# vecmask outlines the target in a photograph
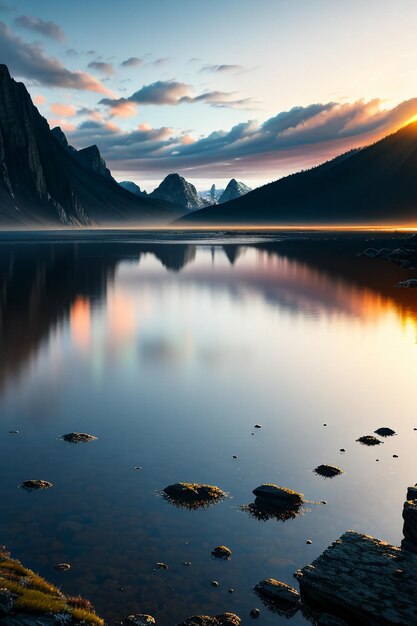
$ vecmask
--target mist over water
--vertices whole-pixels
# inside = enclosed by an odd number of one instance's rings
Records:
[[[265,608],[251,590],[258,581],[271,576],[295,586],[292,572],[310,562],[347,529],[360,530],[398,545],[402,535],[401,512],[407,486],[415,483],[417,333],[417,296],[394,287],[404,272],[386,262],[355,257],[354,245],[341,252],[334,242],[327,244],[328,252],[270,242],[143,243],[132,240],[121,243],[75,243],[3,244],[0,253],[0,465],[3,495],[0,501],[1,540],[15,556],[71,594],[83,593],[110,623],[138,611],[153,614],[161,626],[171,626],[192,614],[234,611],[248,623],[250,608],[261,608],[259,622],[268,626],[289,621]],[[253,502],[252,490],[265,481],[300,490],[309,501],[327,501],[326,505],[309,504],[301,516],[285,521],[260,521],[239,508]],[[207,509],[191,511],[173,507],[158,494],[167,484],[180,481],[211,483],[224,489],[231,497]],[[356,439],[386,425],[399,433],[374,449],[356,444]],[[45,492],[26,493],[16,486],[31,477],[52,481],[54,488]],[[57,438],[70,431],[90,432],[99,439],[89,444],[70,445]],[[321,479],[311,471],[322,462],[340,466],[345,473],[333,479]],[[211,559],[211,550],[222,543],[231,548],[234,558],[225,562]],[[66,574],[55,572],[52,566],[63,561],[73,566]],[[288,622],[295,625],[306,622],[300,612]],[[157,562],[168,563],[169,570],[154,570]]]

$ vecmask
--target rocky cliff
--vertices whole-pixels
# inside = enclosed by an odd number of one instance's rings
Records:
[[[75,152],[67,145],[58,131],[52,133],[46,121],[34,106],[24,85],[13,80],[6,66],[0,64],[0,224],[19,225],[74,225],[117,224],[121,222],[153,222],[168,221],[180,211],[164,202],[137,197],[121,188],[112,178],[96,147],[89,148],[84,151]]]

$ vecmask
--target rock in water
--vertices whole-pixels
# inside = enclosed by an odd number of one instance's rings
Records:
[[[75,443],[84,442],[89,442],[97,439],[96,437],[90,434],[86,433],[73,432],[71,433],[65,434],[60,437],[62,439],[67,442]]]
[[[240,618],[236,615],[232,613],[225,613],[220,615],[214,616],[200,615],[196,615],[189,618],[183,622],[176,626],[240,626],[241,622]]]
[[[156,624],[156,620],[153,616],[146,614],[135,614],[127,617],[124,621],[125,626],[152,626]]]
[[[183,506],[187,508],[196,508],[203,507],[216,502],[226,496],[226,493],[216,486],[212,485],[193,483],[176,483],[166,487],[163,492],[170,502],[179,506]]]
[[[47,481],[43,480],[27,480],[22,483],[21,483],[20,487],[28,491],[39,490],[43,490],[51,488],[53,484]]]
[[[374,431],[374,432],[380,436],[384,437],[388,437],[396,435],[396,432],[390,428],[386,427],[381,427]]]
[[[378,444],[384,443],[372,435],[368,435],[366,436],[362,436],[358,439],[356,441],[364,445],[371,446],[380,445]]]
[[[261,498],[289,505],[302,504],[304,500],[304,495],[290,489],[278,486],[274,484],[263,484],[252,491],[254,495]]]
[[[410,625],[417,624],[417,610],[415,584],[417,577],[417,556],[387,543],[357,532],[347,531],[313,562],[294,573],[300,584],[301,598],[304,603],[329,611],[330,606],[332,612],[355,625],[368,626]],[[405,573],[399,576],[399,568]]]
[[[56,565],[55,564],[54,569],[61,572],[69,570],[71,568],[70,564],[66,563],[60,563]]]
[[[332,478],[339,475],[343,473],[343,470],[337,467],[325,464],[317,466],[313,471],[317,474],[325,478]]]
[[[221,545],[213,549],[212,553],[211,553],[213,557],[223,559],[229,560],[230,559],[232,555],[232,551],[227,547],[223,545]]]
[[[298,606],[300,601],[300,595],[294,588],[282,582],[272,578],[260,581],[255,587],[255,591],[261,596],[278,603],[285,603],[293,606],[296,605]]]

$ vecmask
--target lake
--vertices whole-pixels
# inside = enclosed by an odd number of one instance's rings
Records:
[[[155,615],[159,626],[172,626],[195,613],[236,612],[247,625],[252,607],[262,610],[257,623],[269,626],[289,621],[267,608],[253,592],[255,583],[271,576],[297,587],[292,572],[310,562],[347,529],[360,530],[398,545],[402,536],[402,506],[408,486],[417,482],[416,450],[417,442],[417,293],[394,286],[408,274],[386,261],[357,257],[355,253],[371,244],[358,239],[254,237],[150,241],[133,236],[99,241],[2,241],[0,248],[0,465],[1,469],[0,540],[17,558],[71,594],[82,594],[92,601],[98,613],[112,624],[137,611]],[[240,507],[254,501],[252,490],[266,481],[301,491],[310,502],[300,516],[286,521],[259,520]],[[221,487],[231,496],[206,509],[190,510],[174,507],[159,494],[168,484],[180,481],[209,483]],[[382,426],[392,427],[398,434],[372,449],[355,441]],[[87,444],[67,444],[58,437],[73,430],[92,433],[98,440]],[[332,480],[319,477],[311,471],[322,462],[340,466],[345,472]],[[27,493],[17,485],[35,477],[53,482],[49,491]],[[211,550],[222,543],[234,552],[230,562],[212,559]],[[54,564],[70,562],[70,572],[55,572]],[[300,612],[288,622],[295,625],[307,622]],[[156,562],[166,562],[168,570],[156,569]]]

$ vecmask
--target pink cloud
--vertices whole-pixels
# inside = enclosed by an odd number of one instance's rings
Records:
[[[189,145],[193,143],[195,143],[196,140],[190,135],[189,134],[185,134],[182,138],[182,144],[185,145]]]
[[[70,132],[74,131],[76,127],[75,125],[64,120],[60,119],[50,119],[49,122],[50,127],[52,128],[56,126],[60,126],[63,131]]]
[[[34,103],[39,106],[40,105],[42,105],[46,103],[46,98],[42,95],[36,95],[33,100]]]
[[[65,117],[70,117],[75,116],[77,112],[75,107],[71,105],[60,103],[53,103],[50,108],[52,113],[58,116]]]
[[[127,118],[135,116],[137,112],[137,107],[135,103],[127,101],[122,101],[114,104],[110,109],[110,115],[121,118]]]

